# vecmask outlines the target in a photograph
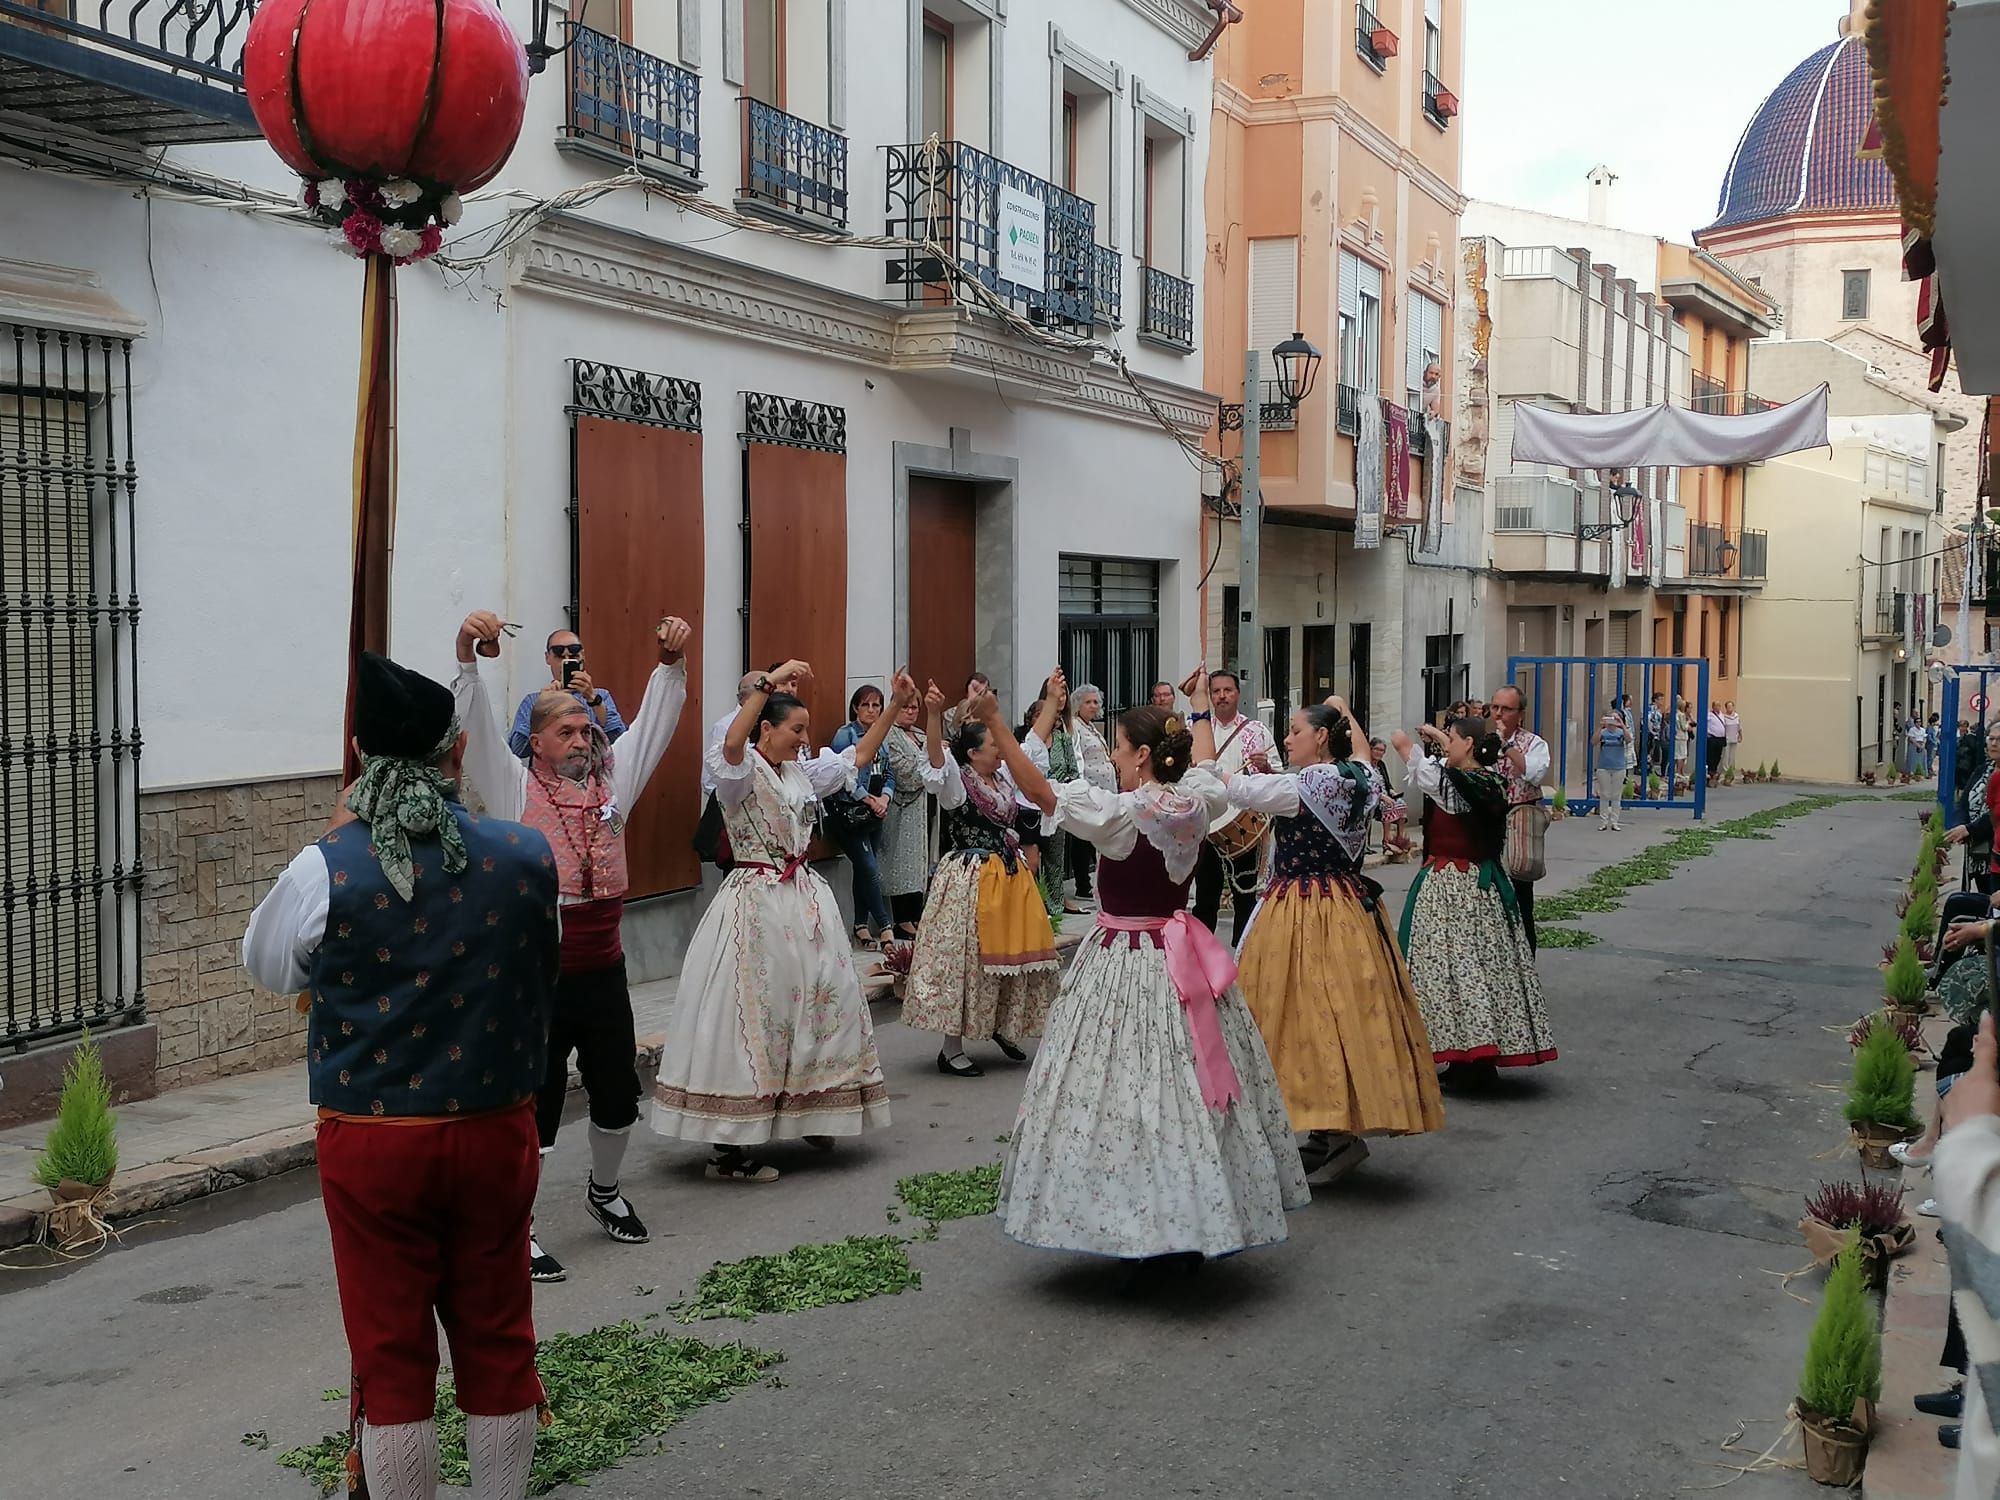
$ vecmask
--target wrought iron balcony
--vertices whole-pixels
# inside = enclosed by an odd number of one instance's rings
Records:
[[[696,74],[591,28],[575,27],[568,52],[568,106],[560,143],[684,181],[698,180],[700,165],[699,120],[700,79]]]
[[[1096,209],[1093,203],[965,143],[947,140],[932,150],[925,144],[887,148],[886,234],[938,246],[944,259],[918,252],[894,251],[887,267],[887,284],[901,287],[908,302],[932,299],[953,266],[1034,324],[1086,336],[1097,322],[1105,275],[1113,288],[1112,314],[1122,311],[1121,267],[1106,268],[1096,244]],[[1039,257],[1031,245],[1037,235],[1042,243]]]
[[[1408,448],[1412,457],[1423,458],[1428,454],[1428,435],[1420,402],[1412,402],[1408,410]]]
[[[1729,414],[1728,392],[1724,383],[1696,373],[1692,378],[1692,389],[1690,409],[1698,413],[1721,415]]]
[[[1144,286],[1144,313],[1141,330],[1143,334],[1184,352],[1192,350],[1194,341],[1194,289],[1193,284],[1149,265],[1143,268]]]
[[[1358,438],[1360,429],[1360,412],[1363,393],[1357,388],[1344,384],[1337,386],[1336,411],[1336,431],[1347,436]]]
[[[1458,112],[1459,104],[1457,97],[1434,73],[1425,70],[1422,76],[1423,107],[1426,117],[1440,129],[1448,128],[1449,122]]]
[[[1359,56],[1378,73],[1385,73],[1387,60],[1397,54],[1397,38],[1383,26],[1372,7],[1364,0],[1357,0],[1356,13],[1356,49]]]
[[[1122,325],[1123,255],[1118,250],[1095,244],[1093,248],[1093,275],[1092,288],[1094,321],[1098,326],[1116,328]]]
[[[1297,408],[1285,395],[1280,383],[1275,380],[1260,381],[1259,428],[1260,432],[1291,431],[1298,427]],[[1237,403],[1224,403],[1219,412],[1219,430],[1226,432],[1243,430],[1246,407]]]
[[[243,92],[240,51],[258,0],[0,0],[0,113],[11,113],[147,146],[256,137],[259,133]]]
[[[1688,528],[1688,573],[1691,578],[1724,579],[1746,582],[1761,582],[1767,577],[1768,535],[1760,530],[1729,529],[1707,523],[1691,522]]]
[[[742,200],[822,228],[845,229],[848,221],[848,140],[841,133],[787,113],[748,96],[742,100]]]

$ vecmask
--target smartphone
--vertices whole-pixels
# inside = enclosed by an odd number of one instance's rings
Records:
[[[562,664],[562,685],[566,688],[570,686],[576,672],[582,668],[582,661],[577,658],[571,657],[565,659]]]
[[[868,794],[872,796],[881,796],[886,788],[886,773],[877,771],[871,774],[868,784]]]

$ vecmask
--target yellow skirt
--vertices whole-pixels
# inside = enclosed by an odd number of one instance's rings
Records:
[[[1441,1129],[1444,1117],[1428,1036],[1402,955],[1387,927],[1346,890],[1309,894],[1287,885],[1259,904],[1239,962],[1239,985],[1263,1035],[1294,1129],[1335,1131],[1365,1136],[1413,1134]]]

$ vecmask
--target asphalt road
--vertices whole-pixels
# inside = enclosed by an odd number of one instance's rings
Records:
[[[1380,1143],[1367,1166],[1292,1218],[1289,1242],[1130,1294],[1118,1267],[1014,1246],[989,1219],[945,1225],[939,1241],[912,1246],[923,1289],[873,1302],[694,1330],[784,1352],[780,1378],[695,1414],[659,1446],[573,1494],[616,1500],[663,1495],[818,1497],[1081,1496],[1667,1497],[1729,1478],[1718,1446],[1743,1419],[1761,1449],[1792,1393],[1811,1313],[1774,1275],[1802,1264],[1798,1197],[1819,1178],[1853,1173],[1852,1159],[1818,1159],[1843,1138],[1838,1109],[1847,1048],[1833,1032],[1869,1004],[1878,948],[1921,809],[1859,802],[1787,824],[1771,842],[1732,842],[1591,924],[1604,944],[1542,960],[1562,1060],[1448,1107],[1448,1129],[1422,1141]],[[343,1409],[320,1398],[347,1380],[324,1225],[309,1172],[188,1207],[93,1263],[59,1274],[0,1273],[0,1491],[9,1497],[308,1497],[306,1482],[272,1464],[276,1451],[336,1427]],[[567,1131],[541,1196],[546,1238],[573,1278],[536,1294],[542,1331],[645,1315],[687,1290],[709,1262],[884,1228],[899,1175],[997,1160],[1022,1076],[999,1062],[977,1083],[940,1078],[927,1040],[897,1026],[877,1010],[897,1124],[827,1160],[773,1151],[785,1180],[762,1188],[703,1182],[698,1151],[639,1138],[625,1180],[657,1235],[645,1248],[609,1244],[582,1215],[582,1132]],[[1726,1492],[1737,1500],[1808,1494],[1802,1474],[1740,1477]],[[1679,825],[1657,818],[1617,842],[1628,849]],[[1556,835],[1568,861],[1595,832],[1574,826]]]

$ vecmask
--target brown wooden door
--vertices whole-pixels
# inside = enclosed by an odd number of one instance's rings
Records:
[[[576,419],[576,492],[581,634],[593,677],[611,691],[628,722],[637,715],[658,654],[655,627],[664,614],[679,614],[697,627],[688,652],[689,694],[677,733],[628,820],[626,834],[632,899],[699,886],[700,865],[691,843],[698,818],[699,763],[705,735],[701,690],[704,561],[701,435],[584,415]]]
[[[846,717],[845,650],[847,631],[847,577],[846,456],[754,442],[746,453],[750,530],[750,667],[758,670],[794,657],[811,663],[815,676],[804,697],[811,712],[812,745],[827,746]]]
[[[909,482],[908,579],[910,668],[920,688],[934,679],[949,701],[957,702],[971,673],[977,669],[975,623],[976,569],[976,502],[974,488],[965,482],[912,475]]]
[[[1329,696],[1337,692],[1336,675],[1337,664],[1335,627],[1331,625],[1308,625],[1301,628],[1303,676],[1301,702],[1305,704],[1322,703]]]

